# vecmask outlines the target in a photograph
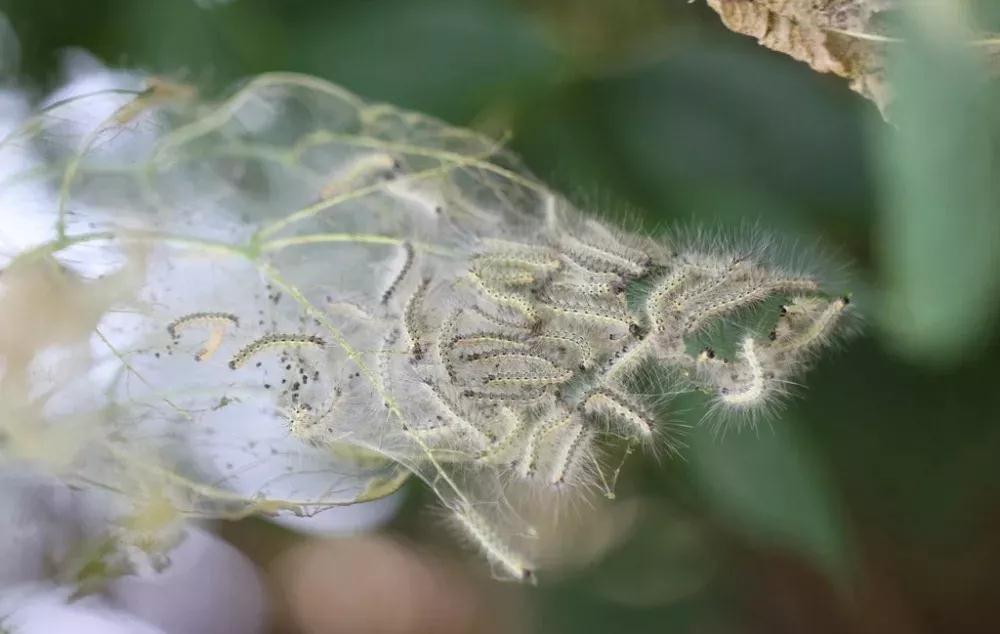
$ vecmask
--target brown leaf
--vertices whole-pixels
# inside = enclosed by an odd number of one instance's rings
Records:
[[[762,45],[806,63],[818,72],[835,74],[849,80],[851,88],[876,103],[884,114],[891,100],[891,94],[885,79],[884,52],[891,39],[882,34],[876,24],[878,17],[896,6],[896,0],[707,0],[709,6],[718,13],[727,27],[736,32],[754,37]]]

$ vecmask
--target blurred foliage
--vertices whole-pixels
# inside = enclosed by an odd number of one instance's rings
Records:
[[[1000,303],[1000,184],[997,178],[1000,160],[1000,84],[985,81],[990,71],[978,52],[955,44],[964,24],[951,24],[926,8],[906,23],[906,41],[892,57],[900,95],[894,111],[900,129],[880,134],[883,144],[880,154],[886,211],[881,232],[886,273],[891,291],[885,321],[897,344],[905,351],[931,362],[954,363],[959,356],[978,355],[991,331]]]
[[[495,133],[511,130],[513,147],[544,180],[603,211],[639,217],[651,227],[681,222],[728,226],[752,223],[855,264],[848,289],[870,320],[862,335],[810,375],[806,394],[753,434],[715,439],[695,430],[689,462],[634,465],[623,474],[621,499],[636,494],[648,506],[631,541],[607,555],[604,563],[531,591],[539,631],[550,632],[931,632],[996,631],[994,571],[1000,563],[1000,391],[1000,345],[996,312],[1000,287],[1000,121],[996,89],[969,52],[916,21],[892,59],[891,73],[899,94],[897,125],[886,127],[876,109],[841,85],[724,28],[703,3],[539,0],[379,1],[243,0],[215,4],[180,0],[0,1],[0,8],[20,40],[20,69],[26,87],[40,92],[59,83],[59,50],[82,46],[110,65],[131,66],[219,90],[250,74],[279,69],[315,73],[363,94]],[[651,566],[666,579],[700,578],[692,567],[715,573],[680,593],[674,583],[636,606],[605,587],[623,561],[634,561],[635,581]],[[695,425],[702,412],[679,406],[676,417]],[[412,504],[398,526],[419,531]],[[828,585],[830,575],[845,575],[849,588]]]

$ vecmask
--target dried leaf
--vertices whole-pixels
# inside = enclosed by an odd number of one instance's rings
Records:
[[[724,24],[733,31],[754,37],[762,45],[808,64],[817,72],[832,73],[849,80],[852,89],[874,102],[886,117],[893,100],[893,92],[886,77],[886,60],[890,47],[901,42],[888,30],[892,14],[904,8],[898,0],[707,0],[709,6],[720,15]],[[969,42],[990,59],[990,67],[997,68],[1000,52],[1000,40],[970,35]],[[949,4],[945,12],[960,13],[961,6]]]

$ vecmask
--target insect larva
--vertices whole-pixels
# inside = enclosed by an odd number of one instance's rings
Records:
[[[695,332],[704,326],[709,320],[766,299],[772,292],[768,284],[760,283],[731,293],[720,295],[698,307],[693,308],[693,313],[684,324],[682,330],[686,335]]]
[[[501,264],[538,268],[551,272],[558,270],[563,266],[556,252],[544,247],[497,239],[488,239],[484,241],[486,245],[496,247],[495,250],[485,252],[476,257],[476,261],[486,261]]]
[[[568,344],[579,352],[579,364],[581,368],[585,370],[590,368],[593,364],[595,355],[593,347],[588,343],[584,337],[568,331],[557,330],[540,333],[531,339],[536,342],[542,342],[546,341],[553,342],[557,344]]]
[[[547,310],[562,316],[600,323],[616,323],[629,326],[633,323],[625,310],[618,311],[610,307],[589,306],[584,304],[565,302],[548,298],[542,305]]]
[[[399,271],[388,287],[383,293],[381,297],[381,303],[385,306],[405,278],[412,267],[415,257],[415,250],[409,242],[405,242],[401,245],[404,251],[404,261]]]
[[[537,373],[533,373],[490,375],[486,377],[484,383],[488,386],[535,386],[556,385],[564,383],[573,378],[574,372],[570,370],[557,368],[553,368],[553,372],[549,374]]]
[[[551,294],[557,293],[571,297],[578,297],[582,296],[591,297],[600,297],[615,294],[621,286],[609,281],[587,282],[582,281],[578,282],[557,282],[548,287]]]
[[[538,279],[533,271],[515,267],[487,267],[476,266],[473,270],[482,278],[490,282],[507,286],[528,286],[536,283]]]
[[[746,364],[750,374],[750,378],[745,385],[738,389],[733,389],[726,387],[721,388],[719,392],[719,399],[725,404],[736,407],[747,407],[762,401],[766,395],[766,385],[763,367],[756,352],[754,339],[750,337],[745,337],[741,345],[741,358]]]
[[[468,275],[485,294],[496,304],[513,308],[522,313],[527,320],[533,323],[537,321],[537,313],[534,307],[527,297],[521,294],[506,292],[491,285],[482,277],[474,271],[470,271]]]
[[[616,393],[608,388],[597,388],[584,399],[582,406],[583,410],[593,413],[606,412],[609,416],[622,422],[627,430],[632,430],[634,436],[642,440],[649,440],[653,437],[654,427],[649,416],[627,401],[624,396]]]
[[[168,324],[166,328],[169,335],[175,339],[179,337],[179,332],[187,327],[203,324],[223,324],[230,323],[235,326],[239,326],[239,319],[234,315],[229,313],[217,312],[198,312],[185,315],[178,318]]]
[[[483,319],[495,325],[516,330],[531,330],[534,324],[527,322],[518,322],[500,315],[490,313],[477,306],[472,306],[470,310]]]
[[[459,412],[455,406],[440,390],[435,384],[425,382],[423,384],[430,392],[439,406],[455,424],[455,427],[461,428],[472,434],[480,448],[486,446],[490,443],[490,439],[486,433],[468,419],[463,413]]]
[[[487,391],[471,389],[467,389],[462,392],[463,398],[467,398],[489,402],[514,402],[529,403],[541,399],[546,393],[546,389],[544,387],[531,390],[518,390],[513,392],[505,391]]]
[[[749,273],[746,257],[736,258],[722,270],[711,276],[705,281],[676,296],[671,304],[672,308],[676,311],[681,311],[690,302],[738,279],[738,274],[744,274]]]
[[[185,315],[168,324],[167,330],[173,340],[177,340],[180,335],[180,331],[186,328],[196,326],[208,326],[210,330],[209,336],[202,348],[194,355],[195,360],[200,362],[210,359],[222,344],[226,329],[228,325],[238,326],[239,322],[236,316],[228,313],[214,312],[201,312]]]
[[[202,348],[195,354],[195,360],[200,362],[205,361],[211,358],[221,345],[225,334],[225,330],[224,326],[215,325],[211,331],[209,337]]]
[[[519,366],[518,362],[524,362],[529,365],[541,363],[548,368],[553,368],[557,365],[550,359],[541,355],[517,350],[510,350],[501,349],[497,350],[486,350],[474,352],[464,356],[463,360],[468,363],[488,362],[492,361],[496,362],[496,368],[501,369],[505,366],[523,367],[523,365]]]
[[[654,345],[651,338],[634,341],[622,351],[615,353],[610,360],[604,375],[607,381],[618,381],[637,371],[654,353]]]
[[[507,575],[517,580],[528,582],[534,582],[533,566],[523,557],[512,550],[487,523],[482,516],[472,509],[467,503],[463,503],[458,509],[454,509],[454,516],[458,524],[464,531],[479,547],[490,562],[497,566]]]
[[[445,370],[450,380],[454,382],[456,378],[454,365],[451,359],[451,352],[457,335],[455,333],[457,329],[459,320],[463,313],[462,309],[456,309],[451,312],[446,320],[442,324],[439,330],[437,338],[437,349],[438,359],[440,363]]]
[[[310,346],[322,349],[327,345],[322,338],[313,335],[295,334],[271,334],[260,338],[248,344],[234,355],[228,364],[231,369],[237,369],[244,365],[247,361],[266,349],[277,347],[303,347]]]
[[[777,350],[801,351],[822,341],[836,322],[837,317],[842,313],[849,303],[849,298],[837,298],[829,304],[811,323],[808,329],[797,335],[779,339],[771,347]]]
[[[423,316],[421,312],[423,300],[431,281],[429,277],[424,277],[408,299],[404,308],[404,324],[411,346],[411,351],[415,359],[421,359],[424,352],[421,337],[423,329]]]
[[[562,411],[534,427],[528,437],[522,457],[518,463],[518,473],[523,478],[527,478],[534,474],[539,460],[539,448],[547,435],[570,423],[577,414],[573,411]]]
[[[687,265],[680,265],[657,283],[647,297],[645,304],[645,310],[656,330],[662,332],[666,327],[667,323],[665,306],[668,300],[687,283],[691,280],[698,270]]]
[[[547,254],[534,257],[530,254],[522,254],[498,252],[491,252],[477,256],[476,263],[485,263],[498,266],[525,268],[538,270],[544,273],[551,273],[559,270],[563,266],[561,261]]]
[[[590,273],[605,274],[615,277],[621,277],[622,273],[620,269],[612,264],[597,257],[589,256],[586,253],[564,246],[563,253],[571,262],[580,268]]]
[[[772,292],[779,293],[794,293],[817,292],[820,290],[820,285],[815,279],[807,278],[780,278],[773,281],[768,285]]]
[[[399,328],[392,328],[384,338],[380,347],[377,352],[377,361],[379,377],[383,390],[388,391],[391,386],[390,363],[391,357],[394,352],[392,349],[396,344],[399,338],[400,332]]]
[[[561,242],[564,254],[581,266],[596,273],[614,273],[627,276],[640,276],[646,271],[646,264],[633,262],[604,248],[593,245],[573,236],[566,236]],[[648,258],[644,259],[648,262]]]
[[[530,425],[530,421],[527,417],[519,416],[510,408],[504,407],[500,409],[505,417],[509,418],[512,422],[510,429],[500,438],[478,456],[477,460],[484,463],[492,463],[504,460],[509,452],[524,435]]]
[[[780,279],[766,281],[762,280],[753,280],[743,288],[731,293],[726,293],[721,296],[724,298],[744,295],[748,297],[746,304],[775,293],[788,293],[811,292],[817,291],[819,287],[817,281],[807,278],[778,278]],[[700,297],[710,296],[708,292],[694,294],[684,303],[684,307],[697,306]],[[702,302],[714,305],[720,301],[724,302],[727,300],[710,299]]]
[[[454,336],[449,343],[451,347],[472,347],[485,345],[506,346],[518,349],[524,349],[530,346],[521,335],[484,331],[477,331],[467,334]]]
[[[582,451],[589,443],[591,433],[582,423],[576,422],[567,427],[563,439],[556,451],[553,462],[553,467],[548,479],[551,486],[560,486],[565,484],[577,465]]]
[[[620,241],[606,226],[591,220],[586,224],[605,236],[599,243],[588,237],[577,237],[581,242],[605,253],[610,257],[619,259],[622,263],[630,263],[638,270],[637,275],[641,275],[652,263],[653,257],[645,251],[627,246]]]

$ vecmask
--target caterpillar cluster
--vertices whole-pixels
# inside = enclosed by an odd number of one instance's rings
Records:
[[[358,311],[376,328],[389,326],[373,356],[382,390],[396,398],[398,443],[417,448],[400,454],[417,465],[426,457],[475,474],[489,474],[505,486],[565,497],[592,488],[612,498],[614,477],[605,460],[611,448],[621,445],[680,451],[678,434],[658,422],[662,393],[640,389],[647,376],[656,373],[711,395],[715,409],[743,415],[761,410],[787,391],[785,387],[830,338],[850,299],[824,296],[816,279],[786,274],[756,253],[721,249],[710,251],[656,244],[586,219],[570,233],[479,240],[459,270],[443,280],[436,279],[409,241],[401,243],[402,264],[393,272],[383,292]],[[451,504],[458,526],[474,540],[505,575],[532,580],[531,558],[499,539],[503,533],[461,495]],[[344,391],[372,391],[362,382],[353,386],[333,385],[323,402],[310,402],[293,389],[285,406],[290,433],[312,444],[323,444],[321,429],[336,431],[339,423],[333,407]],[[712,324],[765,303],[773,297],[781,302],[764,333],[746,333],[735,344],[732,359],[721,358],[712,347],[692,351],[692,343]],[[314,334],[265,334],[237,351],[227,365],[236,371],[264,350],[327,349],[328,343]],[[170,324],[171,334],[192,323],[237,322],[223,313],[199,313]]]
[[[779,399],[839,330],[850,299],[829,294],[816,276],[779,265],[768,249],[700,237],[652,239],[586,216],[522,170],[516,159],[476,134],[382,105],[371,106],[339,89],[291,77],[257,79],[237,95],[258,94],[266,102],[288,85],[288,100],[308,99],[357,110],[363,130],[339,135],[316,129],[295,140],[289,160],[308,155],[318,201],[257,227],[253,252],[265,254],[260,270],[284,279],[272,302],[281,322],[234,352],[228,367],[245,375],[247,361],[270,349],[281,350],[283,366],[304,373],[276,394],[290,435],[316,447],[348,442],[402,465],[424,480],[454,517],[454,525],[476,543],[501,575],[529,581],[540,563],[528,516],[592,491],[612,498],[620,463],[635,447],[677,453],[683,444],[675,427],[662,423],[666,395],[684,391],[704,392],[719,419],[751,420]],[[294,298],[300,326],[320,333],[295,332],[279,297]],[[206,313],[171,325],[171,334],[191,323],[218,323],[218,314]],[[232,113],[253,108],[254,100],[231,99]],[[199,127],[174,144],[180,146],[212,129]],[[717,340],[720,331],[735,322],[744,329]]]
[[[393,283],[410,289],[400,321],[410,343],[405,349],[388,346],[381,352],[390,391],[406,395],[401,403],[405,433],[416,436],[433,452],[458,457],[474,470],[494,469],[506,484],[565,495],[588,488],[612,495],[606,448],[621,444],[678,451],[681,441],[671,429],[657,422],[662,393],[649,393],[640,387],[649,374],[660,371],[680,384],[711,394],[714,409],[739,417],[752,416],[784,394],[790,381],[830,339],[850,299],[824,296],[816,279],[786,274],[757,254],[662,247],[587,220],[573,233],[481,241],[458,278],[433,285],[427,278]],[[772,298],[782,302],[764,333],[745,333],[735,344],[733,358],[724,359],[711,348],[691,351],[691,346],[710,325],[762,305]],[[509,544],[483,543],[482,550],[504,572],[529,559],[511,555]],[[457,523],[476,541],[499,533],[482,528],[482,519],[460,504]],[[513,576],[528,578],[527,568]]]
[[[218,103],[203,103],[195,92],[150,84],[150,90],[100,92],[58,101],[34,115],[0,145],[0,150],[19,150],[37,140],[44,165],[18,157],[10,161],[26,184],[49,179],[60,200],[40,205],[53,217],[54,240],[30,252],[61,257],[72,247],[111,263],[140,254],[142,276],[122,273],[137,290],[97,333],[120,368],[108,390],[67,390],[107,395],[98,414],[83,417],[109,425],[95,459],[79,460],[85,481],[112,485],[158,478],[191,514],[225,517],[269,508],[304,513],[390,494],[411,472],[432,488],[459,530],[477,545],[501,576],[530,582],[547,562],[540,526],[585,494],[612,496],[623,460],[636,449],[680,451],[678,429],[664,422],[665,396],[686,390],[707,393],[718,419],[750,420],[780,398],[841,327],[850,299],[829,294],[814,275],[781,267],[768,249],[697,237],[653,239],[586,216],[538,180],[499,142],[428,117],[366,100],[317,78],[281,73],[252,78]],[[68,124],[85,111],[115,113],[85,133]],[[176,349],[190,350],[198,368],[177,367]],[[207,301],[233,312],[201,312]],[[165,357],[158,350],[165,326],[169,337]],[[95,306],[120,295],[117,289],[95,299]],[[160,306],[180,318],[160,321]]]

